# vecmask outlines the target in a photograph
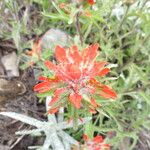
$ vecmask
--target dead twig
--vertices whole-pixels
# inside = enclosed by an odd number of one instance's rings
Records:
[[[10,150],[12,150],[25,136],[26,135],[22,135],[11,145]],[[32,128],[31,126],[27,128],[24,129],[27,130],[25,129],[30,130]],[[23,125],[24,125],[24,124],[23,123]]]

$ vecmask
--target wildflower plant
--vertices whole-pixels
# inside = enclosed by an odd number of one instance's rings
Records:
[[[33,118],[18,114],[2,112],[0,114],[16,119],[36,127],[36,129],[26,131],[20,131],[16,133],[25,135],[27,134],[34,135],[44,133],[46,136],[43,146],[31,147],[37,149],[51,149],[56,150],[61,149],[70,150],[73,144],[79,148],[82,144],[84,149],[94,150],[117,149],[127,149],[131,150],[136,147],[139,140],[140,134],[144,129],[149,130],[150,121],[149,120],[150,115],[149,110],[150,103],[149,88],[150,75],[149,62],[150,58],[149,53],[150,45],[148,42],[150,38],[150,25],[149,4],[148,0],[104,0],[72,0],[68,1],[64,0],[43,0],[33,0],[39,7],[39,13],[42,19],[29,30],[38,34],[43,34],[47,29],[56,27],[68,33],[72,38],[72,43],[62,45],[57,43],[54,48],[46,49],[41,49],[41,41],[38,41],[33,44],[32,51],[28,53],[30,64],[27,65],[40,69],[34,73],[37,83],[33,88],[38,97],[44,101],[46,106],[45,114],[47,115],[45,122],[37,120]],[[14,22],[12,35],[17,48],[22,48],[19,41],[22,31],[23,24],[15,23],[19,26],[16,27]],[[82,138],[83,134],[87,135]],[[57,145],[61,146],[58,149]],[[51,61],[51,55],[53,58]]]
[[[52,90],[54,93],[51,102],[48,104],[52,107],[51,108],[48,113],[56,113],[59,109],[59,108],[64,106],[71,107],[73,108],[71,109],[76,109],[85,108],[90,111],[96,111],[96,107],[100,106],[100,103],[95,101],[94,96],[95,94],[107,99],[112,98],[112,99],[116,98],[116,94],[110,87],[100,83],[96,77],[102,77],[106,75],[109,71],[109,68],[108,68],[104,66],[108,63],[104,61],[96,61],[96,58],[98,54],[98,49],[99,45],[98,44],[94,44],[81,51],[79,51],[77,46],[72,46],[71,48],[65,49],[59,46],[56,47],[55,52],[56,61],[57,65],[48,60],[44,63],[45,65],[49,70],[52,74],[51,77],[40,76],[38,80],[43,81],[34,87],[34,91],[38,92],[39,93],[43,93],[48,92]]]
[[[94,139],[89,139],[87,135],[84,135],[83,138],[86,144],[85,145],[86,149],[89,150],[110,150],[110,145],[105,143],[104,139],[103,138],[103,137],[98,135],[93,138]]]
[[[72,144],[78,145],[75,139],[62,130],[73,127],[74,129],[78,129],[81,124],[83,125],[91,120],[92,114],[95,114],[102,105],[100,102],[99,98],[108,99],[116,99],[117,95],[115,91],[110,87],[106,85],[101,82],[101,78],[108,74],[110,70],[107,61],[97,61],[96,59],[99,54],[99,45],[98,43],[90,45],[82,50],[79,50],[79,47],[83,47],[83,40],[81,35],[79,36],[80,43],[81,44],[77,46],[75,45],[65,48],[60,45],[56,45],[54,56],[56,59],[56,61],[45,60],[42,53],[44,53],[41,48],[42,43],[41,39],[34,42],[31,50],[26,53],[30,57],[29,62],[29,66],[37,65],[39,66],[43,63],[47,69],[47,71],[42,65],[41,69],[44,69],[43,74],[45,74],[37,79],[41,82],[34,86],[34,91],[38,93],[39,96],[43,94],[46,99],[46,105],[48,117],[48,122],[42,122],[36,119],[10,112],[6,113],[0,113],[3,115],[9,116],[36,127],[37,129],[26,131],[20,131],[16,133],[21,134],[32,134],[44,132],[46,136],[44,144],[40,149],[48,149],[51,147],[54,149],[70,150]],[[52,0],[52,3],[54,6],[61,14],[69,24],[76,22],[76,29],[80,35],[80,28],[77,23],[80,15],[84,20],[86,16],[88,18],[92,16],[89,8],[95,4],[95,1],[89,0],[85,2],[81,1],[74,1],[74,4],[62,4],[58,6]],[[97,148],[100,150],[104,147],[109,148],[109,145],[104,144],[103,141],[98,139],[98,136],[93,139],[92,145],[90,145],[93,149]],[[89,9],[85,10],[80,6],[84,5]],[[86,140],[87,144],[89,149],[90,140]],[[84,115],[85,110],[91,113]],[[58,119],[54,114],[58,113]],[[52,141],[52,134],[54,139],[57,141]],[[63,120],[65,119],[69,120],[68,122]],[[63,138],[69,141],[63,141]],[[90,115],[90,119],[86,118]],[[35,121],[35,125],[31,123]],[[61,144],[65,142],[65,146]],[[67,117],[64,116],[68,113]],[[62,109],[62,115],[60,112]]]

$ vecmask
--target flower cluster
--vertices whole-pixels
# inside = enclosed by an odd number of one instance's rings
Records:
[[[87,137],[87,135],[84,135],[83,138],[86,144],[86,146],[87,150],[110,150],[110,145],[105,143],[103,137],[101,136],[97,136],[92,139],[92,140]]]
[[[69,6],[68,3],[60,3],[59,7],[62,9],[65,9]],[[95,4],[96,0],[86,0],[85,4],[86,3],[87,3],[92,6],[93,5]],[[74,0],[74,2],[79,3],[80,3],[80,4],[84,2],[84,0]]]
[[[88,3],[91,5],[95,4],[95,0],[88,0]]]
[[[88,110],[94,110],[96,109],[98,105],[95,100],[93,95],[97,94],[98,95],[105,98],[112,98],[112,99],[116,98],[116,93],[110,87],[103,84],[99,82],[96,78],[97,77],[101,77],[105,75],[109,72],[109,68],[104,67],[108,63],[104,61],[98,62],[95,60],[98,54],[98,49],[99,45],[98,44],[94,44],[81,51],[79,51],[77,46],[72,46],[71,48],[65,49],[59,46],[56,47],[55,51],[55,55],[57,62],[57,64],[55,64],[50,61],[49,60],[45,61],[45,65],[51,72],[52,70],[54,74],[53,78],[44,77],[44,76],[39,77],[39,80],[42,81],[42,82],[34,86],[34,91],[41,93],[47,92],[51,90],[54,90],[54,95],[49,105],[51,106],[49,113],[54,113],[58,111],[58,110],[61,106],[65,106],[67,104],[71,104],[76,108],[78,109],[82,107],[82,106],[86,106]]]

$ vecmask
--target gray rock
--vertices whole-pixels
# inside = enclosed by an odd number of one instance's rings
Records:
[[[64,47],[68,46],[71,42],[71,37],[66,33],[65,32],[58,29],[51,29],[49,30],[42,36],[41,41],[42,45],[41,43],[42,49],[47,49],[54,50],[54,49],[56,45],[60,45],[60,46]]]
[[[6,55],[4,55],[1,59],[1,61],[6,71],[8,77],[18,77],[19,75],[19,67],[18,69],[19,64],[19,60],[15,52],[11,52],[13,53],[10,53]]]

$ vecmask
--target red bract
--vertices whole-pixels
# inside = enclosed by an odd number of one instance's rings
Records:
[[[33,56],[37,56],[40,60],[41,54],[41,39],[37,39],[33,44],[32,50],[27,52],[27,55]]]
[[[91,6],[92,5],[95,3],[95,0],[88,0],[88,2]]]
[[[91,139],[89,139],[87,135],[84,135],[83,138],[86,144],[87,150],[110,150],[110,145],[105,143],[103,137],[102,136],[98,136],[94,137],[91,141]]]
[[[80,52],[77,47],[78,46],[73,46],[69,49],[65,49],[59,46],[56,47],[55,52],[55,56],[57,61],[57,65],[48,60],[46,61],[45,62],[45,66],[49,69],[54,72],[54,78],[40,77],[39,80],[43,81],[34,87],[35,91],[40,93],[47,92],[50,90],[54,90],[54,95],[51,102],[50,101],[50,106],[56,105],[54,106],[52,110],[56,110],[58,109],[54,109],[66,104],[71,104],[76,108],[78,109],[86,103],[86,106],[90,110],[94,111],[99,105],[96,102],[93,96],[94,94],[98,94],[103,97],[106,98],[116,98],[116,94],[111,88],[107,86],[102,84],[95,79],[95,77],[99,76],[100,77],[106,75],[109,71],[109,69],[104,66],[108,63],[104,62],[106,61],[98,62],[95,60],[98,54],[98,49],[99,45],[97,44],[93,44],[82,51]],[[52,112],[56,112],[54,111],[49,111]],[[89,106],[87,106],[88,103]]]

